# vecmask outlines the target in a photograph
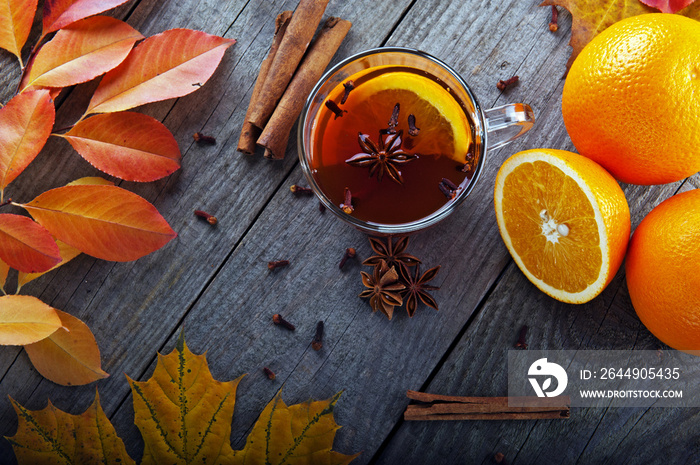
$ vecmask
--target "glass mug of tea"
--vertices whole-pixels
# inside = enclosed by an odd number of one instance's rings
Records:
[[[304,174],[322,204],[346,222],[367,233],[377,235],[406,234],[426,228],[447,217],[471,192],[483,169],[487,151],[504,145],[528,131],[534,123],[534,113],[527,104],[509,104],[484,111],[470,88],[456,72],[439,60],[423,52],[404,48],[377,48],[349,57],[324,74],[312,91],[301,113],[298,128],[299,157]]]

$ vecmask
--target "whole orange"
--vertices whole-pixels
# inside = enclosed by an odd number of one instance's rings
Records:
[[[700,265],[700,190],[696,189],[669,198],[653,209],[638,226],[630,242],[626,260],[626,279],[632,303],[642,323],[659,339],[671,347],[700,355]]]
[[[615,23],[587,44],[571,66],[563,91],[562,111],[566,128],[578,152],[596,161],[610,172],[616,179],[628,183],[650,185],[677,181],[700,171],[700,22],[680,15],[655,13],[631,17]]]

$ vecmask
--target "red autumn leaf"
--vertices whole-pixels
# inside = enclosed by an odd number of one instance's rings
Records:
[[[7,105],[0,110],[0,191],[13,181],[29,164],[39,153],[49,136],[55,119],[55,109],[47,89],[27,92],[17,95],[9,101]]]
[[[28,217],[14,214],[0,214],[0,259],[11,267],[28,273],[41,272],[48,270],[61,261],[59,250],[54,240],[46,229]]]
[[[232,39],[227,39],[197,31],[185,29],[172,29],[148,38],[139,44],[119,66],[105,75],[90,101],[86,114],[95,113],[106,113],[124,110],[144,104],[183,96],[195,91],[205,83],[214,72],[227,48],[236,42]]]
[[[656,8],[664,13],[676,13],[689,5],[696,0],[639,0],[644,4],[651,7]]]
[[[139,196],[124,189],[115,186],[93,185],[73,185],[52,189],[41,194],[29,203],[16,205],[24,208],[56,238],[91,256],[112,261],[129,261],[137,259],[160,248],[177,235],[152,204]]]
[[[56,31],[76,21],[105,11],[113,8],[126,2],[126,0],[45,0],[43,8],[43,26],[42,37],[51,32]]]
[[[117,19],[105,16],[96,16],[76,22],[65,28],[58,31],[52,40],[43,46],[34,59],[27,79],[23,82],[23,86],[65,87],[88,81],[114,68],[126,58],[136,41],[144,38],[140,33],[127,24]]]
[[[15,55],[19,58],[21,64],[21,51],[27,39],[30,32],[33,20],[37,7],[37,0],[5,0],[0,3],[0,47],[7,50]]]
[[[95,115],[79,122],[70,131],[63,135],[79,154],[94,166],[107,174],[126,180],[143,182],[154,181],[170,174],[179,168],[180,150],[174,137],[164,125],[152,117],[143,114],[131,112],[118,112],[116,113]]]
[[[87,384],[110,376],[101,369],[100,351],[93,334],[84,322],[79,319],[59,310],[55,310],[61,321],[62,327],[46,338],[24,347],[33,365],[41,375],[57,384],[66,386]]]

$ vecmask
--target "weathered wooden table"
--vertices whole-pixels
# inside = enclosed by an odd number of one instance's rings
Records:
[[[321,214],[314,199],[291,196],[289,185],[303,182],[293,135],[284,162],[239,154],[235,147],[259,64],[266,55],[278,12],[297,7],[294,0],[235,0],[223,2],[135,0],[111,12],[148,36],[170,28],[185,27],[237,39],[211,80],[193,95],[140,108],[161,121],[175,134],[183,154],[182,169],[166,179],[148,184],[120,183],[153,202],[179,235],[161,250],[133,263],[113,263],[82,256],[22,290],[84,320],[95,334],[109,378],[97,383],[102,404],[133,457],[139,459],[143,443],[134,424],[130,391],[123,374],[144,380],[153,372],[157,351],[169,353],[182,329],[193,352],[206,352],[214,377],[226,381],[248,372],[239,388],[232,434],[233,448],[240,448],[260,412],[281,387],[286,403],[328,398],[343,389],[335,414],[341,428],[334,449],[344,453],[363,452],[355,463],[490,463],[495,452],[502,452],[511,463],[698,463],[700,450],[700,411],[696,408],[649,408],[573,409],[570,420],[404,422],[407,389],[454,395],[497,396],[507,395],[506,358],[523,324],[529,325],[528,342],[534,349],[656,349],[664,346],[641,325],[630,303],[622,269],[601,296],[582,306],[565,305],[549,298],[529,283],[513,262],[499,236],[493,209],[493,184],[498,167],[511,153],[528,148],[551,147],[573,150],[561,117],[561,95],[572,17],[562,9],[558,33],[549,32],[550,10],[531,0],[453,2],[448,0],[332,1],[325,14],[352,20],[353,26],[333,62],[373,46],[396,45],[417,48],[441,58],[463,75],[486,108],[508,102],[527,102],[534,108],[538,120],[532,131],[506,148],[489,152],[488,165],[469,201],[446,221],[411,238],[410,251],[429,265],[443,265],[437,279],[440,312],[422,307],[412,319],[400,312],[390,322],[360,299],[359,261],[350,261],[341,272],[337,265],[346,247],[356,247],[361,260],[372,254],[365,237],[327,213]],[[96,386],[60,387],[40,377],[21,348],[4,346],[0,352],[0,434],[12,436],[18,423],[7,396],[34,410],[45,406],[48,398],[61,409],[80,414],[92,401]],[[81,176],[99,175],[62,140],[53,137],[39,159],[12,187],[11,197],[22,201]],[[700,187],[698,175],[678,184],[652,187],[623,186],[632,210],[633,228],[657,203],[679,191]],[[0,53],[3,103],[13,93],[19,70],[15,57]],[[75,120],[86,103],[80,88],[58,108],[57,122]],[[319,353],[309,347],[317,320],[325,320],[325,346]],[[193,216],[193,210],[202,208],[216,214],[220,222],[215,228]],[[273,313],[281,313],[298,326],[294,333],[272,325]],[[497,80],[518,74],[521,82],[503,93],[495,87]],[[216,145],[196,145],[191,138],[197,130],[216,136]],[[9,442],[0,439],[0,462],[15,463]],[[283,258],[292,261],[289,267],[269,273],[266,262]],[[264,377],[262,366],[270,366],[278,376],[274,382]]]

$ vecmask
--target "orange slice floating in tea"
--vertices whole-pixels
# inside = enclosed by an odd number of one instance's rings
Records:
[[[391,115],[391,110],[396,103],[400,104],[400,119],[404,126],[410,113],[416,117],[415,125],[419,128],[419,134],[414,139],[410,151],[422,155],[449,156],[459,163],[464,163],[471,139],[469,123],[463,109],[447,90],[429,78],[414,73],[402,71],[394,71],[376,76],[358,86],[348,97],[354,101],[352,105],[353,111],[361,115],[370,126],[386,127]]]

